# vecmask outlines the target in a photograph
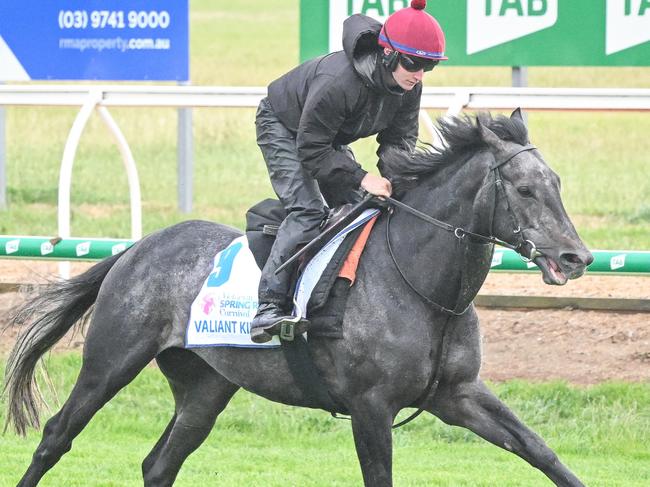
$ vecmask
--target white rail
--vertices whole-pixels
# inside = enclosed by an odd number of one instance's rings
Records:
[[[86,101],[90,92],[100,93],[99,106],[220,107],[255,107],[266,94],[266,87],[223,87],[131,85],[0,85],[0,105],[65,106],[82,106]],[[442,88],[424,87],[421,106],[428,109],[447,109],[454,107],[473,110],[488,109],[507,109],[519,107],[528,110],[615,110],[650,111],[650,89],[525,88],[499,87],[493,88],[450,87]]]
[[[127,142],[117,125],[108,112],[108,107],[255,107],[266,94],[266,87],[224,87],[132,85],[76,85],[0,85],[0,105],[23,106],[77,106],[81,107],[66,141],[60,173],[58,224],[60,237],[70,237],[70,194],[72,167],[80,138],[89,117],[95,107],[117,142],[127,172],[131,201],[132,239],[139,239],[142,233],[141,220],[140,187],[135,163]],[[452,115],[464,110],[511,109],[518,107],[527,110],[577,110],[650,111],[650,89],[592,89],[570,88],[474,88],[464,87],[436,88],[424,88],[421,103],[422,109],[441,109]],[[433,139],[437,138],[437,133],[427,113],[423,111],[420,120]]]

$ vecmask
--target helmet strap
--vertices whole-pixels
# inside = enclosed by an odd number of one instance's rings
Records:
[[[399,60],[399,53],[393,46],[387,31],[387,26],[388,25],[384,24],[384,33],[389,45],[392,50],[389,54],[386,54],[384,50],[382,50],[382,63],[391,73],[394,72],[397,67]]]
[[[399,53],[396,51],[392,51],[387,55],[384,51],[382,54],[382,63],[391,73],[394,72],[397,67],[399,60]]]

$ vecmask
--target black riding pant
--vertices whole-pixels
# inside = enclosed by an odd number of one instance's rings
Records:
[[[280,121],[275,115],[266,97],[260,103],[256,117],[256,125],[257,141],[266,163],[274,191],[285,208],[287,215],[280,227],[269,257],[263,269],[259,289],[259,303],[274,303],[286,308],[290,302],[288,294],[295,268],[285,270],[276,276],[274,271],[284,262],[293,255],[299,246],[308,242],[318,235],[320,225],[326,214],[325,205],[317,183],[304,169],[298,157],[295,137]]]

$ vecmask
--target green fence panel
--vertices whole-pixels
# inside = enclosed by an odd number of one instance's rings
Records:
[[[594,256],[594,261],[588,268],[589,272],[616,274],[648,274],[650,277],[650,251],[609,251],[597,250],[592,252]],[[513,250],[497,248],[494,253],[491,268],[492,270],[513,272],[530,272],[539,271],[538,267],[532,262],[526,262],[517,254]]]
[[[75,238],[61,239],[54,237],[6,236],[0,236],[0,257],[31,259],[66,260],[98,260],[120,252],[134,244],[133,240],[119,239]]]
[[[120,252],[133,245],[135,241],[124,239],[109,239],[81,238],[59,239],[54,237],[6,236],[0,236],[0,258],[63,260],[85,260],[89,261],[102,259]],[[626,274],[650,274],[650,251],[610,251],[599,250],[593,251],[594,261],[589,267],[589,272]],[[493,257],[491,268],[496,271],[533,272],[540,270],[534,263],[526,262],[512,250],[496,247]]]

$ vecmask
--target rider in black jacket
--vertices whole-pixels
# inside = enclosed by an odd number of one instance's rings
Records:
[[[389,17],[384,25],[364,15],[352,15],[343,24],[343,50],[305,62],[270,84],[267,97],[260,104],[256,117],[257,141],[266,162],[274,190],[287,212],[262,274],[259,289],[259,309],[251,325],[251,339],[262,344],[279,332],[283,322],[292,321],[289,292],[293,268],[275,275],[275,270],[295,252],[298,246],[314,239],[325,216],[323,197],[330,207],[357,200],[359,188],[378,196],[391,196],[391,184],[387,179],[366,172],[355,160],[347,144],[377,133],[379,158],[390,145],[412,150],[417,138],[422,74],[432,69],[444,56],[444,35],[437,21],[424,11],[425,0],[412,0],[411,7],[399,10]],[[306,330],[307,320],[296,323],[296,334]]]

